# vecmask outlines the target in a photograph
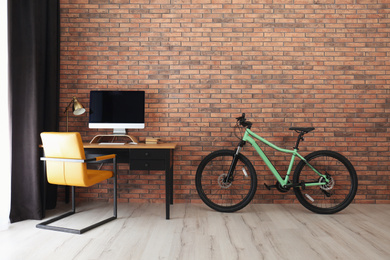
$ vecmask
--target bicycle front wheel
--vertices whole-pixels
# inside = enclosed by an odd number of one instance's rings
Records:
[[[255,194],[257,187],[257,177],[253,165],[244,155],[240,154],[238,156],[238,161],[234,170],[233,171],[233,179],[228,181],[226,177],[233,161],[233,157],[236,151],[226,150],[219,150],[210,154],[203,159],[199,165],[196,174],[196,185],[197,191],[202,201],[212,209],[222,212],[233,212],[242,209],[251,201]]]
[[[340,211],[347,207],[353,200],[357,191],[358,181],[355,169],[349,161],[342,155],[336,152],[325,150],[311,153],[305,157],[308,163],[330,180],[329,184],[318,186],[295,187],[294,191],[297,198],[302,205],[313,212],[321,214],[332,214]],[[295,169],[293,179],[294,183],[303,183],[324,182],[324,178],[319,176],[302,160]]]

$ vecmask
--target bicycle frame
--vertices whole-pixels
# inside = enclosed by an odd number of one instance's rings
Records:
[[[295,158],[297,157],[304,161],[315,173],[324,178],[325,182],[319,182],[305,183],[304,186],[315,186],[326,185],[329,181],[327,177],[322,174],[306,161],[306,159],[298,153],[297,149],[290,150],[281,148],[277,146],[258,135],[253,132],[247,127],[244,136],[242,140],[251,144],[255,149],[259,155],[273,174],[282,187],[287,187],[290,181],[289,179],[292,169]],[[263,151],[256,142],[254,138],[258,139],[258,140],[276,150],[285,153],[292,154],[288,169],[285,178],[283,179],[272,163],[270,161]],[[240,153],[240,145],[236,153]],[[291,186],[299,186],[302,184],[294,184]]]

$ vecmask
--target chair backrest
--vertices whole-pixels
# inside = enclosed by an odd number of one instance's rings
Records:
[[[75,132],[42,132],[41,136],[44,152],[44,156],[47,158],[78,159],[85,159],[85,154],[81,137],[79,133]],[[74,162],[50,161],[46,161],[46,170],[48,182],[53,184],[75,186],[85,186],[87,177],[87,168],[86,163]]]

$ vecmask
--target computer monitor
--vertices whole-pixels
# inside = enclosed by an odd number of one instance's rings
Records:
[[[120,135],[126,134],[126,129],[141,129],[145,128],[145,91],[90,91],[90,98],[89,128],[108,129],[113,129],[113,133]]]

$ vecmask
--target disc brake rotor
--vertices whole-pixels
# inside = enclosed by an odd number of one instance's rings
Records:
[[[324,190],[328,191],[332,189],[333,189],[333,188],[335,184],[334,179],[330,176],[328,176],[329,182],[327,184],[323,185],[320,186],[321,189]],[[323,178],[322,176],[319,180],[319,182],[325,182],[324,176]]]
[[[225,189],[229,188],[232,184],[232,182],[225,182],[225,180],[227,176],[227,174],[221,174],[218,178],[218,183],[220,187]]]

